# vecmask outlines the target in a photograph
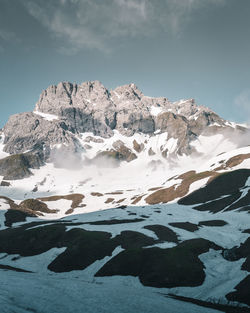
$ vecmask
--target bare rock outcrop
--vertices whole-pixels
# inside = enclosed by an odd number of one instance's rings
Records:
[[[164,132],[168,132],[168,139],[172,138],[177,139],[176,154],[189,154],[193,151],[190,143],[204,132],[216,132],[230,128],[226,122],[208,108],[196,105],[194,99],[182,100],[173,103],[163,97],[155,98],[145,96],[134,84],[124,85],[110,91],[103,86],[98,80],[80,84],[65,82],[61,82],[57,86],[53,85],[44,90],[36,104],[34,112],[22,113],[11,116],[3,129],[4,139],[4,151],[14,155],[27,152],[38,152],[42,162],[49,160],[54,148],[63,146],[63,150],[76,153],[84,149],[79,139],[80,134],[88,132],[103,138],[109,138],[113,136],[115,130],[126,136],[131,136],[138,132],[152,136]],[[130,160],[129,152],[134,159],[132,152],[124,151],[124,145],[122,153],[115,148],[113,152],[121,153],[126,161]],[[135,146],[137,152],[141,151],[143,147]]]
[[[37,169],[41,166],[44,165],[41,155],[37,152],[31,153],[32,152],[29,153],[12,155],[0,160],[0,175],[5,177],[3,178],[7,180],[13,180],[20,179],[31,176],[32,174],[30,170],[31,169]]]

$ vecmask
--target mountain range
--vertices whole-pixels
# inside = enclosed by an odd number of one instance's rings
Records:
[[[0,269],[3,287],[0,293],[0,302],[4,312],[84,312],[135,312],[250,312],[250,228],[250,161],[249,128],[223,119],[210,109],[196,104],[194,98],[172,102],[164,97],[155,98],[146,96],[133,84],[125,85],[109,91],[98,80],[79,84],[64,82],[49,87],[43,91],[33,111],[12,115],[0,133]]]

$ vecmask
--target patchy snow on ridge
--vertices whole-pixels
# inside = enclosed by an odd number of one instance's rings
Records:
[[[138,133],[131,137],[123,136],[116,130],[114,136],[106,139],[96,136],[91,133],[85,133],[81,135],[80,144],[90,144],[91,148],[82,152],[82,162],[74,160],[71,162],[78,162],[79,166],[74,169],[58,168],[52,163],[48,163],[39,169],[31,169],[33,175],[25,179],[11,181],[10,187],[0,186],[0,193],[18,202],[28,198],[35,198],[76,193],[84,195],[83,203],[84,207],[75,208],[74,213],[83,213],[102,210],[121,205],[129,205],[137,198],[136,205],[146,205],[145,198],[151,193],[150,188],[168,188],[175,184],[181,183],[181,180],[169,180],[172,176],[177,176],[189,171],[203,172],[210,171],[219,167],[221,163],[239,154],[250,154],[250,147],[237,148],[234,144],[220,135],[208,136],[201,136],[193,143],[198,153],[191,155],[176,155],[177,139],[169,138],[167,132],[151,136]],[[131,162],[111,163],[105,158],[97,164],[93,161],[99,152],[113,149],[113,143],[119,140],[138,157]],[[65,200],[60,204],[56,201],[53,208],[61,210],[57,213],[46,214],[47,218],[63,217],[70,208],[70,201]],[[189,187],[190,192],[202,186],[208,181],[208,177],[193,182]],[[250,168],[250,157],[232,169]],[[143,145],[142,151],[138,152],[134,150],[134,141]],[[162,146],[167,150],[171,157],[165,159],[162,154]],[[96,141],[85,141],[88,137],[92,138]],[[155,154],[149,155],[150,148]],[[51,209],[53,203],[47,203]],[[177,197],[173,202],[178,201]]]
[[[50,121],[57,120],[59,117],[57,115],[46,113],[41,112],[37,111],[33,111],[33,113],[42,117],[46,120]]]
[[[162,112],[162,108],[160,107],[155,106],[151,106],[151,107],[150,111],[151,115],[156,116]]]
[[[10,155],[8,154],[10,153],[7,153],[3,151],[4,147],[4,134],[2,134],[4,133],[0,134],[0,159],[4,158]]]

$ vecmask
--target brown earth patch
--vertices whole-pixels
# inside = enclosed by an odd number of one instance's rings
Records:
[[[220,166],[214,169],[214,171],[220,171],[226,169],[225,165],[220,165]]]
[[[225,161],[218,162],[223,164],[215,169],[215,171],[217,171],[234,167],[240,164],[245,160],[250,158],[250,153],[248,154],[240,154],[233,157],[232,157],[225,162],[227,163],[222,163]]]
[[[145,199],[146,203],[151,205],[161,203],[166,203],[173,200],[177,197],[178,197],[178,193],[176,191],[175,187],[176,185],[173,186],[168,188],[167,188],[159,190],[151,194],[147,197]]]
[[[250,153],[246,154],[241,154],[233,157],[229,159],[226,163],[226,167],[234,167],[240,164],[246,159],[250,158]]]
[[[31,211],[32,212],[52,213],[56,213],[59,211],[57,210],[50,210],[46,204],[41,201],[40,201],[36,199],[27,199],[23,201],[19,204],[19,206],[20,208],[27,212]]]
[[[66,215],[71,214],[75,211],[73,210],[75,209],[72,208],[68,209],[65,213]],[[81,204],[77,207],[80,208],[82,208],[88,206],[85,204]]]
[[[143,151],[144,147],[144,144],[143,143],[139,144],[136,140],[133,140],[133,147],[136,152],[141,153],[139,152]]]
[[[155,187],[148,189],[148,191],[154,191],[164,188],[162,187]]]
[[[190,171],[178,176],[176,179],[182,179],[182,182],[178,185],[176,184],[170,187],[158,190],[155,192],[149,195],[145,200],[148,204],[153,205],[151,204],[166,203],[172,201],[177,198],[185,196],[188,193],[190,185],[195,182],[204,178],[209,177],[213,177],[217,175],[218,175],[218,173],[211,171],[207,171],[199,173],[197,173],[194,171]]]
[[[91,192],[91,195],[94,196],[99,197],[103,196],[103,194],[98,192]]]
[[[7,197],[1,196],[0,195],[0,199],[3,199],[8,203],[9,207],[5,214],[5,226],[10,227],[11,227],[13,223],[21,222],[25,221],[27,217],[35,217],[39,215],[42,215],[42,213],[38,212],[36,212],[33,210],[27,208],[20,205],[18,205],[11,199]]]
[[[114,201],[116,199],[112,198],[106,198],[108,199],[104,202],[106,203],[110,203]]]
[[[173,176],[166,181],[170,181],[174,179],[177,179],[177,175]]]
[[[184,179],[182,180],[188,179],[192,177],[196,174],[196,171],[192,170],[187,172],[186,172],[176,177],[178,178],[175,179]]]
[[[137,204],[140,200],[141,202],[141,199],[146,195],[141,195],[139,196],[134,198],[134,199],[132,197],[131,201],[133,199],[133,201],[131,203],[132,205]]]
[[[37,199],[45,202],[50,201],[56,201],[61,200],[63,199],[72,201],[71,206],[71,208],[65,213],[68,214],[69,214],[73,212],[75,208],[79,207],[82,201],[85,197],[84,195],[80,194],[71,194],[67,195],[62,195],[52,196],[39,198]],[[86,206],[85,204],[84,206]],[[67,213],[68,212],[70,213]]]
[[[120,191],[114,191],[116,192],[105,193],[105,195],[120,195],[124,193]]]
[[[136,198],[140,195],[136,195],[132,197],[131,200],[137,199]]]
[[[1,199],[5,200],[10,207],[10,209],[18,209],[19,207],[13,200],[9,198],[4,196],[0,196],[0,200]]]
[[[126,198],[122,198],[124,199],[121,199],[115,202],[116,203],[118,204],[123,202],[127,199]]]

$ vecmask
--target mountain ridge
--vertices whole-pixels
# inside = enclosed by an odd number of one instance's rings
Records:
[[[248,129],[224,120],[211,110],[205,107],[196,105],[194,99],[171,102],[166,98],[162,97],[158,98],[147,97],[133,84],[121,86],[109,91],[98,81],[83,83],[79,85],[61,81],[57,86],[53,85],[42,92],[33,112],[22,113],[11,116],[2,131],[4,135],[4,151],[10,154],[23,153],[27,151],[38,151],[43,157],[43,161],[48,161],[52,150],[59,145],[63,145],[65,149],[72,153],[81,152],[84,148],[79,139],[79,135],[88,132],[103,138],[109,138],[114,136],[114,131],[118,131],[122,135],[130,137],[137,133],[147,134],[151,136],[156,136],[163,133],[168,133],[168,139],[177,139],[176,153],[180,155],[195,152],[190,144],[202,134],[209,133],[240,132]],[[168,157],[168,151],[165,156]]]

